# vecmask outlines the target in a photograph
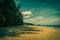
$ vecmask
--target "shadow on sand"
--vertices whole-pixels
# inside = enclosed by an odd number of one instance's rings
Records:
[[[26,26],[13,26],[13,27],[1,28],[0,31],[0,37],[6,37],[6,36],[10,37],[14,37],[19,35],[20,38],[22,36],[20,35],[27,34],[35,34],[41,30],[37,30],[34,28]]]

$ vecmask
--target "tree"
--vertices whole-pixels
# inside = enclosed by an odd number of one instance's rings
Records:
[[[1,17],[0,19],[4,19],[4,20],[2,20],[3,22],[0,21],[1,23],[0,24],[3,24],[4,26],[18,26],[18,25],[23,25],[23,17],[22,14],[20,13],[20,15],[18,14],[19,13],[19,9],[16,7],[14,0],[3,0],[3,1],[1,1],[1,3],[0,3],[0,14],[2,14],[0,15]],[[2,26],[0,25],[0,26]],[[2,16],[1,15],[2,15]]]

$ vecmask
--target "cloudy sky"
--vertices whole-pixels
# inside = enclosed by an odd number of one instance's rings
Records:
[[[24,17],[24,22],[27,22],[36,24],[47,25],[47,24],[50,25],[60,25],[60,0],[18,0],[16,3],[18,4],[16,5],[21,5],[20,11],[21,11]],[[18,7],[20,6],[18,6],[16,6]]]

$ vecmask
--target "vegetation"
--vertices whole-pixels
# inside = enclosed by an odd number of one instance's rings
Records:
[[[0,0],[0,27],[5,26],[14,26],[23,25],[23,17],[20,11],[20,16],[19,14],[19,10],[16,6],[14,1],[12,0],[2,0],[4,1]]]

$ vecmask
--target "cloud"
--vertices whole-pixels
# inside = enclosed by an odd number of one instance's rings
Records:
[[[59,24],[60,26],[59,22],[60,24],[60,18],[45,18],[41,16],[39,16],[34,18],[23,20],[26,22],[37,24],[46,25],[58,25]]]
[[[60,11],[55,10],[57,9],[48,8],[45,8],[41,9],[39,13],[40,13],[41,16],[49,16],[50,14],[50,16],[56,13],[60,13]]]
[[[24,15],[29,15],[33,13],[30,11],[26,11],[21,13]]]
[[[36,24],[47,25],[58,25],[59,24],[60,26],[59,22],[60,24],[60,11],[59,11],[56,9],[49,7],[46,8],[36,9],[33,10],[32,8],[33,11],[32,11],[34,15],[33,18],[25,19],[24,22],[32,23]],[[22,13],[25,15],[25,14],[29,14],[30,16],[31,11],[30,13],[26,11]],[[28,16],[27,15],[27,17],[28,17]]]
[[[25,16],[22,18],[30,18],[30,16]]]
[[[54,15],[57,16],[54,14],[58,14],[60,17],[60,14],[57,13],[60,13],[60,11],[59,11],[56,9],[49,7],[45,8],[47,7],[44,8],[41,8],[33,10],[33,12],[36,18],[36,16],[39,16],[50,17]]]
[[[31,11],[24,11],[26,12],[22,12],[24,18],[28,18],[31,17],[32,13]]]

